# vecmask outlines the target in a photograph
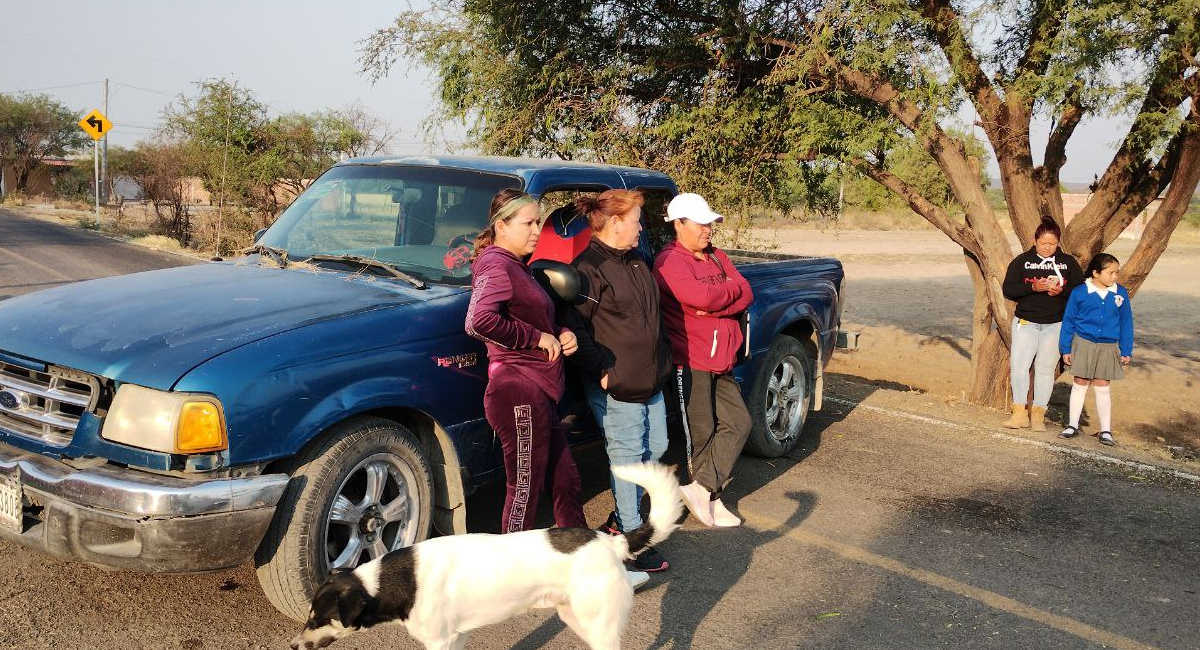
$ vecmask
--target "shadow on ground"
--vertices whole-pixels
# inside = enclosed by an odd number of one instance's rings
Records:
[[[743,577],[750,566],[757,549],[780,538],[801,525],[817,505],[816,495],[809,492],[791,492],[786,495],[794,504],[794,510],[781,529],[758,530],[746,525],[735,529],[703,529],[693,520],[685,519],[686,528],[680,529],[658,549],[673,567],[660,574],[656,574],[644,590],[663,588],[660,632],[649,648],[691,649],[695,631],[712,610]],[[854,407],[828,403],[822,411],[809,413],[801,440],[792,451],[780,458],[766,459],[743,455],[735,468],[735,478],[724,494],[724,501],[736,513],[741,499],[770,484],[817,451],[825,431],[849,415]],[[592,442],[572,448],[582,477],[584,503],[598,497],[611,505],[607,459],[602,443]],[[504,484],[497,482],[482,488],[468,500],[468,528],[473,532],[494,532],[498,530],[499,515],[504,499]],[[568,628],[556,617],[552,616],[513,646],[513,650],[533,650],[544,647]],[[669,428],[670,444],[662,462],[677,466],[681,481],[687,481],[685,446],[682,430],[673,418]],[[694,575],[679,575],[683,571],[697,571],[697,565],[715,560],[720,564],[719,570],[707,570],[702,581]],[[539,513],[539,525],[553,525],[548,499],[543,498]],[[868,394],[876,388],[867,385],[863,390]],[[588,522],[594,526],[603,523],[598,520]],[[736,544],[727,543],[736,536]]]

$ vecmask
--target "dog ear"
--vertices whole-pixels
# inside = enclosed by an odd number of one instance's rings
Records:
[[[338,600],[338,609],[340,621],[343,627],[348,628],[361,628],[360,619],[367,605],[367,601],[366,594],[360,589],[352,589],[343,592]]]

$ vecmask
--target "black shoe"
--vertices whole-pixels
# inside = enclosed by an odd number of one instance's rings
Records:
[[[1079,434],[1078,428],[1073,426],[1068,426],[1061,431],[1058,435],[1058,437],[1064,439],[1068,439],[1073,438]]]
[[[1098,433],[1099,441],[1102,444],[1108,446],[1114,446],[1115,442],[1112,435],[1110,431],[1102,431]]]
[[[667,569],[669,565],[662,555],[657,552],[654,547],[648,547],[632,561],[633,567],[637,570],[649,573],[661,572]]]
[[[610,512],[610,515],[604,524],[597,528],[598,531],[613,536],[622,534],[618,524],[616,514],[615,512]]]

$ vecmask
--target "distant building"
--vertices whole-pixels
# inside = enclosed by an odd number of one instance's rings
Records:
[[[25,191],[27,195],[51,195],[55,193],[54,183],[57,176],[68,171],[75,166],[76,161],[63,158],[46,158],[30,172],[27,187]],[[3,176],[3,186],[5,194],[11,193],[17,190],[17,180],[15,171],[11,167],[7,167],[2,170]]]
[[[1148,221],[1153,217],[1161,203],[1161,199],[1156,199],[1140,214],[1132,221],[1119,237],[1125,239],[1139,239]],[[1064,222],[1069,224],[1073,217],[1083,209],[1091,198],[1091,193],[1062,193]]]

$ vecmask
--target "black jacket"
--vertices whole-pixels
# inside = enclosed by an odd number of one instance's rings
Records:
[[[1064,291],[1055,297],[1043,292],[1035,292],[1031,287],[1035,280],[1052,276],[1057,277],[1051,263],[1043,260],[1036,252],[1036,248],[1032,248],[1013,259],[1008,268],[1002,288],[1005,297],[1016,302],[1015,317],[1035,323],[1046,324],[1061,322],[1071,290],[1084,282],[1083,272],[1074,257],[1057,248],[1053,257],[1053,263],[1064,280]]]
[[[581,298],[573,305],[559,307],[559,323],[575,332],[580,349],[567,359],[581,371],[586,381],[598,383],[603,375],[608,374],[608,394],[622,402],[645,403],[656,394],[671,372],[670,348],[662,326],[658,288],[650,267],[637,250],[617,251],[594,238],[573,264],[581,274]]]

